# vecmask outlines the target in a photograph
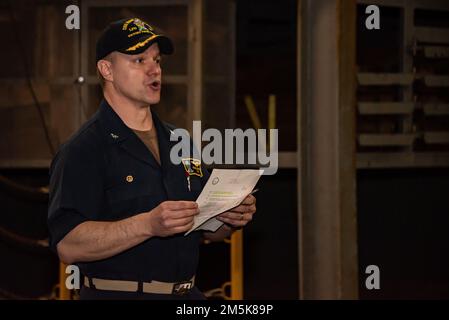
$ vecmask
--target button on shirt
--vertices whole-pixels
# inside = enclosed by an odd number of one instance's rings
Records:
[[[194,175],[190,176],[190,191],[183,164],[174,164],[170,159],[170,149],[179,141],[170,141],[172,127],[160,121],[152,110],[152,115],[155,132],[157,135],[160,165],[151,151],[133,131],[127,127],[106,101],[102,101],[98,111],[68,142],[61,146],[51,165],[50,172],[50,192],[48,222],[50,234],[50,244],[54,251],[58,242],[75,227],[86,221],[117,221],[144,212],[150,211],[164,201],[171,200],[184,200],[195,201],[209,177],[208,172],[202,167],[203,177]],[[178,282],[190,279],[196,273],[201,236],[201,232],[193,232],[186,236],[179,234],[168,237],[153,237],[132,248],[112,257],[102,260],[77,264],[83,274],[90,277],[122,280]]]

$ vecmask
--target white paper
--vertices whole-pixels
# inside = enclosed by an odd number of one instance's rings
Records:
[[[198,205],[200,213],[194,217],[194,226],[184,235],[196,230],[201,230],[216,231],[223,223],[214,217],[237,206],[251,193],[263,172],[263,170],[245,169],[214,169],[211,174],[205,186],[196,201]]]

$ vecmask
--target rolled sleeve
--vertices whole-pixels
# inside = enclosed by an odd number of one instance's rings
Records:
[[[104,190],[103,187],[103,174],[98,159],[98,150],[90,152],[76,147],[69,147],[60,151],[53,161],[50,170],[50,180],[48,221],[48,225],[50,236],[50,246],[56,253],[56,246],[70,231],[83,222],[98,219],[102,207]]]

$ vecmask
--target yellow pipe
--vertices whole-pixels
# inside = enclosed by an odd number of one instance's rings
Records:
[[[268,129],[274,129],[276,126],[276,96],[274,95],[269,95],[268,108]],[[269,138],[268,145],[268,149],[271,150],[271,141],[272,137],[271,136],[271,132],[269,132]]]
[[[244,292],[243,291],[243,234],[242,229],[233,233],[230,243],[231,245],[231,300],[242,300]],[[254,128],[259,130],[261,127],[261,122],[255,107],[252,97],[248,95],[245,95],[244,100]],[[269,101],[270,105],[274,105],[274,107],[270,107],[271,109],[275,108],[275,96],[270,96]],[[270,112],[270,118],[273,122],[273,128],[275,124],[275,111],[272,111],[272,115]]]
[[[231,237],[231,300],[242,300],[244,295],[243,284],[243,234],[242,229],[233,233]],[[261,122],[256,110],[252,97],[248,95],[245,95],[244,100],[254,128],[259,129],[261,128]],[[274,95],[269,95],[269,122],[270,128],[274,128],[276,120],[276,101]]]
[[[231,300],[243,300],[243,234],[242,230],[237,230],[231,237]]]
[[[254,128],[259,129],[261,128],[261,122],[256,110],[252,97],[248,95],[245,95],[244,100],[249,114],[254,127]]]
[[[268,128],[270,129],[274,129],[276,126],[276,96],[274,95],[269,95],[268,112]]]
[[[59,273],[59,300],[69,300],[71,299],[71,295],[69,290],[66,286],[66,279],[67,275],[65,271],[67,266],[64,263],[60,262]]]

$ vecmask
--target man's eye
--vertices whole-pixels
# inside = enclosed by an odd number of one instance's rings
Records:
[[[161,58],[156,58],[155,61],[158,65],[159,64],[161,63]]]
[[[142,58],[138,58],[134,60],[136,61],[134,62],[139,63],[141,63],[145,60]]]

